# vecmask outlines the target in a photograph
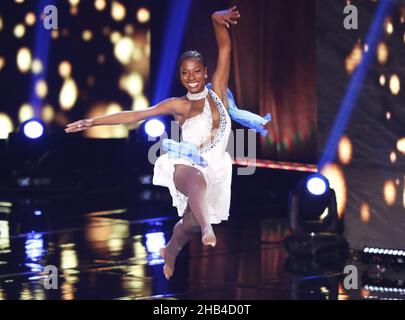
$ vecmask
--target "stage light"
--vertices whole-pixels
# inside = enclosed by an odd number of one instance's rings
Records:
[[[337,232],[338,220],[337,211],[336,196],[334,190],[330,188],[329,182],[322,174],[313,174],[301,180],[296,189],[291,193],[289,211],[291,227],[295,232],[303,232],[307,233],[318,232]]]
[[[31,232],[28,236],[26,241],[25,242],[25,251],[27,258],[31,261],[35,262],[40,260],[44,254],[44,242],[42,234],[33,232]]]
[[[42,136],[44,132],[44,127],[42,123],[37,120],[33,119],[28,121],[22,126],[23,130],[25,136],[31,139],[36,139]]]
[[[151,137],[156,138],[162,135],[165,131],[165,126],[162,121],[155,119],[154,119],[147,121],[145,124],[145,128],[144,128],[147,135]]]
[[[34,213],[34,215],[38,216],[42,215],[42,211],[38,210],[35,210]]]
[[[347,241],[340,235],[343,232],[341,222],[338,217],[335,191],[330,187],[329,182],[322,174],[311,174],[299,182],[297,188],[290,193],[289,206],[289,222],[292,234],[286,238],[284,242],[287,250],[293,255],[307,255],[314,256],[319,255],[319,260],[324,256],[327,261],[333,258],[337,260],[344,260],[347,255],[348,245]]]
[[[328,183],[327,179],[322,176],[318,175],[313,175],[308,178],[306,185],[308,191],[312,194],[316,196],[319,196],[325,193],[327,189],[327,183]]]
[[[149,233],[145,234],[146,242],[146,248],[149,253],[158,253],[160,249],[166,245],[165,236],[163,232],[151,232],[153,233]]]

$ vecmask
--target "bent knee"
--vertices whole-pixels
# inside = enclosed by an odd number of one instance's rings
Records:
[[[191,175],[190,174],[189,181],[190,189],[194,189],[196,188],[201,189],[205,189],[206,187],[206,183],[204,175],[198,170],[193,168],[194,170]]]
[[[192,190],[204,188],[206,187],[206,183],[204,175],[197,169],[189,166],[183,165],[176,165],[176,168],[173,177],[174,182],[177,188],[182,192],[186,194]]]

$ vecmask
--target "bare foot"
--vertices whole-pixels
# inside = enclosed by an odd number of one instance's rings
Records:
[[[173,259],[172,259],[166,255],[165,249],[164,247],[160,249],[159,252],[161,256],[165,261],[165,263],[163,267],[163,272],[165,276],[165,277],[168,281],[173,275],[174,271],[174,264],[175,260]]]
[[[202,240],[203,244],[208,246],[210,245],[213,247],[215,247],[216,243],[216,237],[213,229],[211,225],[209,225],[202,230]]]

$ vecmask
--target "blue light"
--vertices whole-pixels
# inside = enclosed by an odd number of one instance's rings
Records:
[[[312,175],[307,179],[306,186],[307,190],[313,195],[318,196],[322,195],[327,191],[328,185],[326,178],[320,175]]]
[[[149,253],[158,253],[161,248],[165,246],[166,243],[164,233],[162,232],[152,232],[154,233],[149,233],[145,234],[146,240],[146,248]]]
[[[145,131],[147,135],[151,137],[156,138],[162,135],[165,131],[165,125],[161,121],[156,119],[152,119],[152,120],[147,121],[145,125]]]
[[[32,121],[28,121],[23,127],[23,131],[25,135],[26,136],[31,139],[36,139],[42,136],[44,132],[44,127],[39,121],[35,120],[30,120]]]
[[[25,251],[26,255],[30,261],[35,262],[40,260],[44,254],[45,253],[44,248],[44,242],[42,234],[33,232],[28,235],[26,242],[25,240]]]
[[[155,104],[168,97],[170,93],[170,89],[172,85],[174,76],[176,69],[176,63],[179,53],[186,25],[190,7],[191,7],[191,0],[170,0],[170,6],[165,27],[164,43],[160,57],[159,65],[156,79],[158,79],[154,89],[154,92],[152,98],[152,104]]]
[[[42,211],[38,210],[35,210],[34,213],[34,215],[38,216],[42,215]]]

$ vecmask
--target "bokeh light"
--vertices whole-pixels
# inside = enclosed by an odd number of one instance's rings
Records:
[[[42,62],[38,59],[35,59],[32,61],[31,70],[34,74],[40,74],[42,72],[43,68]]]
[[[383,75],[380,75],[379,80],[381,86],[384,86],[386,82],[386,78],[385,75],[381,74]]]
[[[402,153],[403,154],[405,154],[405,137],[402,138],[397,141],[397,142],[396,146],[398,151]]]
[[[110,40],[113,44],[117,44],[120,39],[122,38],[121,34],[117,31],[113,31],[110,35]]]
[[[398,95],[400,91],[400,80],[398,76],[399,75],[393,74],[395,75],[392,75],[389,82],[389,86],[392,94],[394,95]]]
[[[369,205],[367,203],[363,203],[360,208],[360,220],[364,223],[369,223],[371,218],[371,211]]]
[[[25,26],[22,24],[18,24],[14,27],[14,31],[13,32],[15,37],[18,38],[22,38],[25,34]]]
[[[32,12],[28,12],[25,17],[25,23],[29,26],[30,26],[34,25],[36,21],[36,17],[34,13]]]
[[[150,19],[150,13],[148,9],[144,8],[139,8],[137,12],[137,18],[140,23],[147,23]]]
[[[65,79],[69,77],[71,77],[72,69],[71,63],[67,61],[63,61],[59,64],[59,68],[58,68],[60,76]]]
[[[137,111],[143,110],[147,109],[150,105],[150,104],[147,98],[143,95],[136,95],[133,101],[132,110]]]
[[[122,125],[116,125],[112,126],[96,126],[84,131],[84,135],[88,138],[95,138],[99,139],[102,138],[124,138],[128,136],[128,132],[129,130],[128,126]],[[97,103],[90,106],[90,111],[86,114],[86,118],[93,118],[106,115],[109,112],[116,113],[113,111],[121,111],[122,107],[116,102],[112,102],[107,104],[105,103]]]
[[[28,103],[25,103],[20,107],[18,115],[19,121],[21,123],[22,123],[34,117],[34,111],[32,105]]]
[[[119,62],[120,62],[125,65],[129,63],[131,61],[132,53],[135,47],[134,43],[132,39],[128,37],[123,37],[115,44],[114,51],[115,56]]]
[[[394,31],[394,27],[393,24],[392,19],[391,17],[387,17],[384,24],[384,27],[386,34],[391,35],[392,35]]]
[[[358,65],[361,63],[363,54],[362,47],[359,41],[355,44],[355,45],[351,52],[348,56],[345,61],[345,67],[346,71],[348,74],[352,74]]]
[[[329,181],[330,187],[334,189],[336,194],[338,214],[341,219],[344,214],[346,208],[347,196],[347,191],[346,180],[344,174],[342,170],[338,165],[334,164],[328,164],[320,171]]]
[[[76,84],[74,80],[70,78],[69,78],[64,81],[59,97],[59,103],[62,109],[66,110],[70,110],[74,105],[77,99],[78,93],[78,89]]]
[[[39,98],[45,98],[48,92],[48,88],[47,84],[45,80],[41,79],[36,82],[35,90],[36,94]]]
[[[389,55],[389,52],[387,44],[384,42],[380,42],[377,48],[377,58],[380,64],[384,65],[387,63]]]
[[[397,159],[397,157],[395,152],[391,152],[390,155],[390,161],[391,163],[395,163]]]
[[[6,61],[4,57],[0,56],[0,71],[3,69],[6,63]]]
[[[105,9],[106,7],[106,1],[104,0],[95,0],[94,5],[96,9],[96,10],[101,11]]]
[[[24,47],[22,48],[20,48],[17,54],[17,65],[19,70],[23,73],[25,73],[29,71],[30,69],[32,60],[31,56],[31,52],[28,48]]]
[[[89,30],[84,30],[82,34],[82,39],[85,41],[91,41],[93,37],[93,33]]]
[[[7,139],[9,134],[10,133],[14,130],[14,128],[13,123],[11,119],[8,115],[4,113],[0,113],[0,139]]]
[[[397,191],[396,189],[395,182],[392,180],[386,180],[384,183],[383,190],[383,194],[385,203],[389,206],[391,206],[395,203],[396,199],[396,195]]]
[[[51,105],[47,104],[42,109],[41,116],[42,120],[46,123],[49,123],[54,119],[55,115],[53,107]]]
[[[113,102],[115,103],[109,103],[111,104],[107,105],[106,114],[110,115],[116,113],[121,112],[123,110],[121,105],[118,105],[120,104]]]
[[[352,158],[352,149],[353,151],[351,140],[346,136],[342,136],[338,146],[338,155],[339,159],[342,163],[346,165],[349,164]]]
[[[69,3],[73,6],[77,6],[80,2],[80,0],[69,0]]]
[[[124,87],[128,94],[132,96],[133,97],[142,93],[143,89],[143,80],[141,75],[137,72],[133,72],[124,78]]]
[[[124,5],[117,1],[113,1],[111,7],[111,14],[112,18],[116,21],[122,21],[125,17],[126,13],[126,9]]]

